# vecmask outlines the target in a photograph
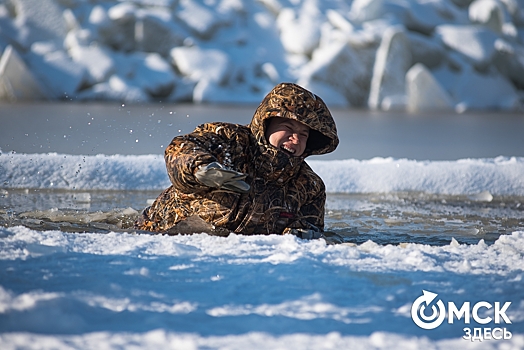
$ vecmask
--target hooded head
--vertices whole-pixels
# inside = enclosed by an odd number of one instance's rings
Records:
[[[263,100],[257,109],[249,126],[259,146],[272,153],[285,153],[271,145],[266,137],[266,129],[270,118],[278,117],[291,119],[299,122],[309,127],[309,136],[307,140],[306,147],[300,158],[304,158],[310,155],[317,155],[329,153],[335,150],[339,142],[335,123],[331,114],[326,105],[321,98],[296,84],[290,83],[281,83],[274,88]],[[294,158],[291,156],[286,154],[287,157]]]

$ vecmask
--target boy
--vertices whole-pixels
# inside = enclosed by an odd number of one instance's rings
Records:
[[[334,120],[324,102],[317,96],[295,84],[281,82],[263,100],[257,109],[250,124],[244,125],[217,122],[204,124],[198,127],[190,134],[175,137],[165,151],[166,166],[172,185],[161,193],[152,205],[146,209],[134,225],[137,229],[171,234],[205,232],[212,234],[227,235],[231,232],[248,235],[255,234],[294,234],[302,238],[319,238],[324,228],[325,186],[319,176],[304,161],[307,156],[333,152],[339,143]]]

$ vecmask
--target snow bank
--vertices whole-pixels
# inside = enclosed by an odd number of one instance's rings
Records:
[[[326,245],[324,240],[303,240],[291,235],[259,235],[247,236],[231,234],[226,238],[203,234],[168,236],[164,235],[130,235],[126,233],[111,233],[102,235],[94,233],[79,234],[56,231],[37,231],[21,226],[3,230],[0,260],[22,260],[60,253],[67,253],[105,255],[131,255],[180,257],[184,259],[194,260],[210,257],[222,257],[224,264],[243,265],[264,264],[269,263],[273,265],[294,264],[302,260],[321,261],[328,265],[347,268],[353,271],[384,272],[452,272],[460,274],[495,275],[505,276],[514,272],[524,271],[524,260],[521,255],[524,250],[524,232],[515,232],[510,235],[503,235],[492,245],[486,245],[482,239],[477,245],[460,245],[455,239],[447,246],[434,246],[411,243],[399,245],[379,245],[371,241],[355,246],[341,244],[337,245]],[[224,316],[235,311],[223,309],[210,312]],[[173,270],[191,268],[187,266],[175,265],[168,268]],[[0,301],[0,311],[9,307]]]
[[[455,161],[421,161],[387,158],[376,158],[369,160],[357,160],[309,161],[310,166],[323,178],[329,193],[380,193],[396,191],[418,191],[443,194],[475,194],[487,191],[493,195],[524,195],[524,159],[517,157],[500,157],[493,159],[466,159]],[[163,158],[157,155],[133,156],[111,155],[81,156],[54,154],[24,154],[2,153],[0,157],[0,186],[4,188],[38,188],[128,190],[161,190],[168,187],[169,183]]]
[[[32,230],[25,227],[0,228],[0,343],[3,349],[140,348],[196,349],[265,349],[270,348],[331,349],[336,348],[395,349],[418,348],[451,349],[476,348],[480,344],[482,349],[521,348],[523,343],[524,304],[521,300],[524,265],[524,232],[503,235],[493,244],[460,245],[453,239],[450,245],[437,247],[417,244],[408,244],[380,246],[370,241],[360,245],[326,245],[323,240],[306,241],[292,236],[239,236],[218,237],[201,234],[186,236],[170,236],[121,233],[98,234]],[[512,323],[498,325],[513,333],[510,340],[465,341],[463,328],[478,326],[457,321],[429,331],[416,327],[410,316],[410,307],[423,290],[430,290],[460,306],[464,301],[512,302],[506,313]]]
[[[522,108],[524,77],[524,19],[522,2],[488,0],[462,1],[458,0],[410,1],[388,0],[322,1],[318,0],[204,1],[139,0],[99,2],[51,0],[12,0],[0,3],[0,54],[6,66],[17,67],[16,73],[0,69],[0,100],[26,100],[46,98],[72,100],[116,100],[125,102],[182,101],[225,103],[258,102],[279,81],[297,82],[319,94],[332,106],[367,107],[386,110],[407,108],[411,111],[432,109],[432,90],[439,96],[450,94],[445,106],[461,112],[468,109],[493,109],[516,110]],[[423,78],[406,80],[407,72],[416,64],[427,67]],[[27,89],[28,76],[32,86],[42,85],[44,93],[38,88]],[[419,84],[424,93],[417,93]],[[450,74],[436,74],[444,70]]]

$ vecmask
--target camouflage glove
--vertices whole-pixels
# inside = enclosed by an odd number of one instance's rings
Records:
[[[209,187],[229,190],[240,193],[247,193],[251,187],[244,181],[247,175],[233,170],[217,162],[212,162],[212,163],[202,166],[195,172],[195,176],[198,181],[204,185]]]

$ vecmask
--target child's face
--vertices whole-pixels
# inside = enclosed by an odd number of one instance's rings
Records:
[[[286,118],[273,117],[269,119],[269,122],[266,131],[266,137],[269,143],[275,147],[280,149],[289,154],[296,157],[300,156],[304,153],[309,135],[309,127],[297,121]]]

